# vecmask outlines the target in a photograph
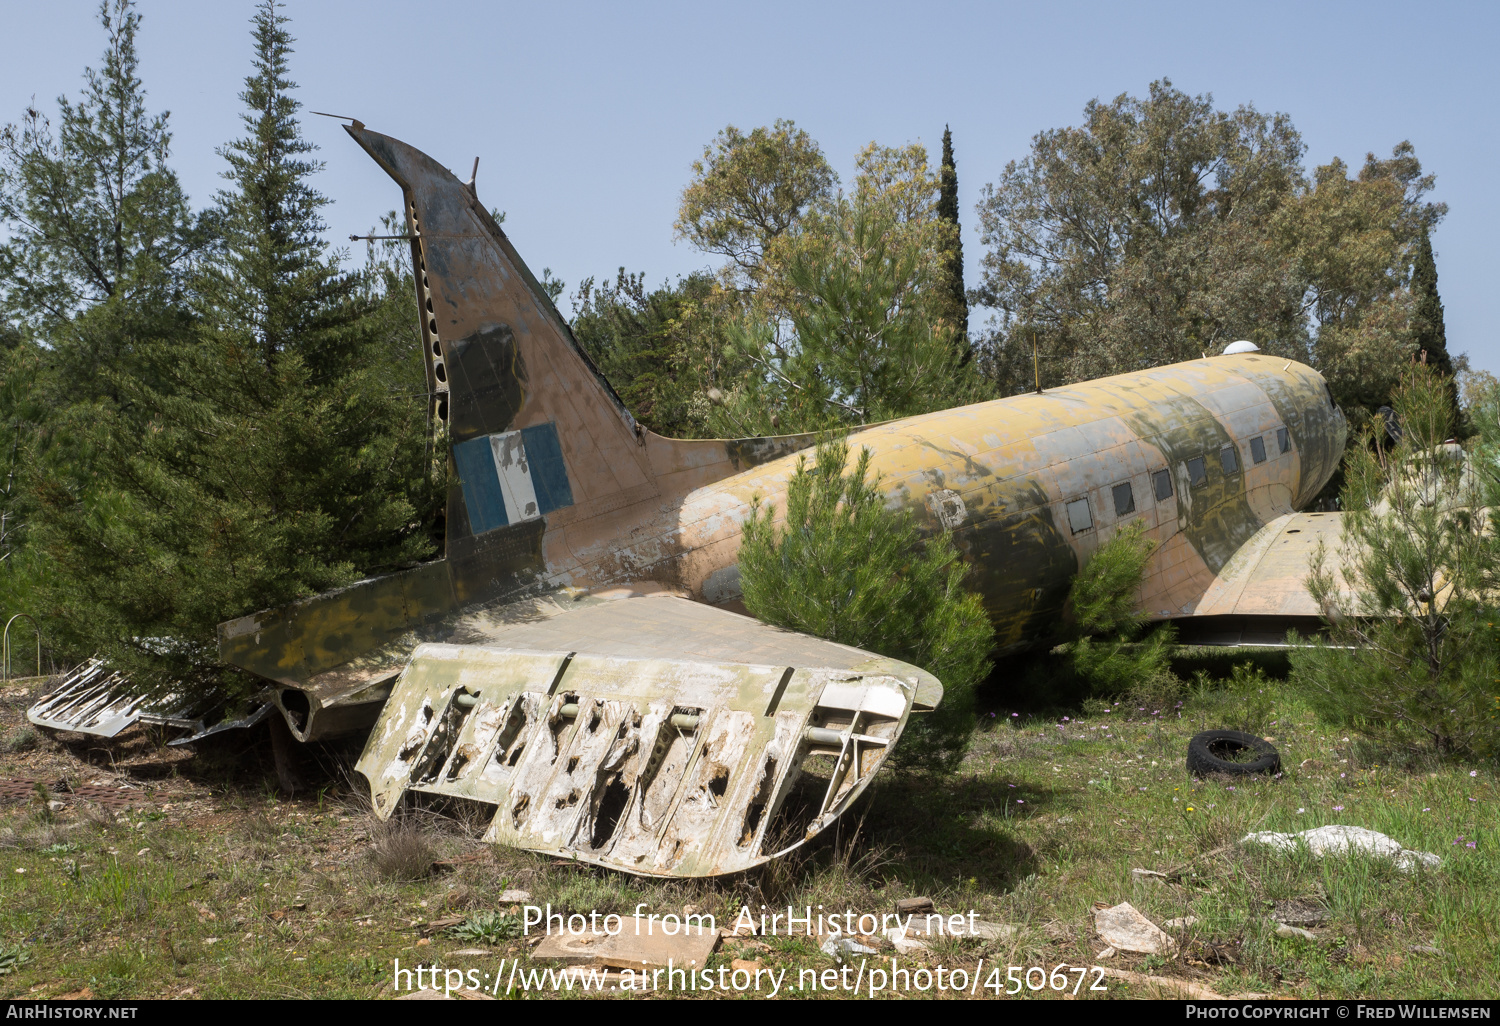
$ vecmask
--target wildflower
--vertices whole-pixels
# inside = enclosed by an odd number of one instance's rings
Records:
[[[1145,791],[1148,789],[1144,786],[1142,786],[1137,789],[1141,791]]]
[[[1186,811],[1190,812],[1195,811],[1193,806],[1188,806]]]
[[[1431,811],[1430,807],[1424,807],[1421,812],[1427,812]]]
[[[1477,774],[1477,770],[1472,770],[1469,775],[1472,777],[1477,777],[1478,773]]]
[[[1476,848],[1476,842],[1468,842],[1465,847],[1472,848]]]
[[[1065,716],[1062,718],[1062,722],[1066,723],[1070,721],[1070,717]]]
[[[1024,800],[1020,799],[1017,799],[1016,802],[1018,804],[1025,804]]]
[[[1012,784],[1008,784],[1009,787],[1014,788],[1018,785]]]
[[[1333,806],[1333,811],[1343,811],[1345,807],[1341,805]]]
[[[1229,786],[1225,789],[1230,791],[1234,791],[1237,789],[1233,786]]]
[[[1303,814],[1306,812],[1306,808],[1300,807],[1296,810],[1298,814]]]
[[[1011,715],[1012,718],[1018,718],[1019,714],[1013,712]]]

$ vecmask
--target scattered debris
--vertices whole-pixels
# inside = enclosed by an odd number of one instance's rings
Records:
[[[102,805],[121,808],[144,800],[144,796],[134,789],[85,786],[72,787],[65,779],[49,783],[29,778],[14,778],[0,781],[0,801],[27,800],[40,795],[39,788],[45,789],[51,808],[53,803],[69,800],[91,802]]]
[[[1185,930],[1199,922],[1198,918],[1193,916],[1186,916],[1169,920],[1162,924],[1162,928],[1167,931],[1180,932]]]
[[[556,959],[572,965],[596,963],[615,968],[639,969],[649,966],[666,966],[669,961],[675,966],[704,966],[720,940],[717,931],[712,932],[697,924],[664,923],[660,917],[624,917],[617,934],[611,935],[591,926],[586,932],[570,932],[548,933],[531,953],[534,959]],[[677,932],[671,935],[664,931],[669,927]]]
[[[1105,960],[1114,957],[1117,953],[1117,949],[1112,946],[1108,946],[1099,952],[1096,956],[1096,960]]]
[[[1250,775],[1276,772],[1280,766],[1279,752],[1267,740],[1240,731],[1228,730],[1211,730],[1199,733],[1190,739],[1187,750],[1186,765],[1189,772],[1196,774]]]
[[[525,903],[530,901],[532,897],[531,892],[521,889],[508,889],[503,891],[499,896],[498,901],[503,904]]]
[[[65,676],[54,690],[41,696],[28,710],[27,719],[35,725],[61,731],[73,731],[111,738],[136,722],[185,728],[193,734],[175,743],[185,743],[229,728],[253,725],[263,719],[271,709],[269,689],[251,700],[244,716],[228,717],[226,695],[216,689],[188,696],[172,693],[149,698],[134,694],[129,679],[96,658],[91,658]]]
[[[1410,872],[1422,866],[1437,868],[1441,861],[1435,854],[1404,849],[1398,842],[1384,834],[1364,828],[1344,825],[1327,825],[1293,834],[1266,831],[1251,833],[1241,840],[1242,845],[1251,843],[1267,845],[1285,852],[1295,851],[1302,844],[1316,857],[1332,854],[1343,854],[1356,850],[1391,859],[1394,865],[1403,871]]]
[[[821,945],[820,951],[840,962],[847,960],[851,955],[872,955],[877,954],[875,949],[860,943],[849,937],[831,937]]]
[[[1278,922],[1296,926],[1307,927],[1318,926],[1328,921],[1332,917],[1327,909],[1316,903],[1306,899],[1294,898],[1272,902],[1272,917]]]
[[[1316,942],[1320,939],[1317,935],[1305,929],[1284,924],[1278,923],[1274,931],[1276,936],[1291,939],[1299,939]]]
[[[1169,878],[1167,874],[1157,871],[1139,868],[1133,868],[1131,871],[1132,877],[1138,882],[1167,882]]]
[[[1095,912],[1095,928],[1101,938],[1112,946],[1124,951],[1148,954],[1161,954],[1175,949],[1176,942],[1127,902]]]
[[[1413,945],[1407,949],[1413,953],[1437,956],[1444,956],[1448,953],[1432,945]]]
[[[922,917],[935,912],[935,905],[930,897],[913,897],[896,900],[895,909],[899,915],[904,916],[910,915]]]

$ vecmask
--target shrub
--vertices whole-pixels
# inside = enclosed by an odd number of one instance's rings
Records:
[[[436,854],[435,847],[426,832],[414,822],[398,819],[393,819],[385,823],[376,824],[371,856],[378,874],[384,879],[394,881],[409,881],[422,879],[431,874]]]
[[[746,523],[739,558],[744,599],[749,612],[767,622],[912,663],[939,677],[945,694],[937,711],[911,719],[895,756],[901,764],[952,768],[961,758],[974,722],[973,691],[989,670],[995,635],[978,597],[962,587],[967,571],[947,531],[923,538],[911,510],[888,509],[869,472],[870,450],[863,448],[851,472],[844,473],[850,455],[846,442],[819,444],[812,467],[802,459],[789,485],[785,528],[776,528],[774,507],[756,505]]]
[[[1147,562],[1157,543],[1144,539],[1144,524],[1136,520],[1099,547],[1074,578],[1068,601],[1074,617],[1066,633],[1072,637],[1059,647],[1071,658],[1073,672],[1095,693],[1115,694],[1172,684],[1168,663],[1175,632],[1169,624],[1141,637],[1148,618],[1138,610],[1138,594]]]
[[[1438,754],[1495,757],[1500,736],[1495,680],[1500,677],[1500,647],[1493,604],[1500,548],[1484,507],[1500,504],[1500,483],[1495,478],[1500,432],[1493,407],[1478,419],[1485,437],[1478,450],[1466,455],[1445,441],[1454,429],[1448,379],[1419,364],[1409,370],[1391,400],[1396,422],[1390,430],[1378,419],[1347,460],[1341,556],[1334,567],[1320,546],[1307,582],[1329,625],[1327,642],[1293,651],[1292,676],[1320,716],[1385,743],[1434,749]]]

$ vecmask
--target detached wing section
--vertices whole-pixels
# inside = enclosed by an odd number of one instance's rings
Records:
[[[1323,625],[1322,612],[1306,586],[1310,564],[1320,544],[1325,547],[1327,567],[1334,572],[1336,583],[1348,590],[1339,572],[1343,561],[1342,514],[1331,512],[1287,514],[1271,520],[1239,548],[1220,571],[1188,617],[1177,620],[1181,641],[1186,644],[1285,647],[1287,631],[1295,629],[1305,637],[1319,632]]]
[[[669,596],[606,602],[498,632],[486,645],[419,645],[395,686],[356,768],[370,780],[377,815],[388,818],[407,790],[476,800],[497,806],[486,840],[651,876],[708,876],[745,870],[796,847],[825,829],[855,801],[888,755],[912,712],[935,708],[943,692],[937,680],[915,666],[772,627],[730,612]]]

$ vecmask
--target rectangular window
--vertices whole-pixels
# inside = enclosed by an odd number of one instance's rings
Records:
[[[1264,441],[1262,436],[1256,436],[1250,440],[1250,447],[1253,461],[1256,465],[1265,462],[1267,457]]]
[[[1113,486],[1113,498],[1116,517],[1122,517],[1135,511],[1132,488],[1131,483],[1127,482]]]
[[[1239,462],[1236,448],[1232,445],[1226,445],[1221,450],[1221,462],[1223,469],[1226,474],[1231,474],[1236,473],[1239,469]]]
[[[1066,508],[1068,518],[1071,529],[1074,534],[1080,533],[1092,527],[1091,515],[1087,498],[1081,498],[1067,503]]]
[[[1170,471],[1165,469],[1153,473],[1153,481],[1155,498],[1159,502],[1172,497],[1174,493]]]
[[[1279,449],[1281,455],[1289,452],[1291,447],[1288,429],[1283,427],[1278,429],[1277,434]]]
[[[1197,457],[1187,461],[1186,465],[1190,486],[1196,486],[1202,484],[1206,479],[1206,465],[1204,457]]]

